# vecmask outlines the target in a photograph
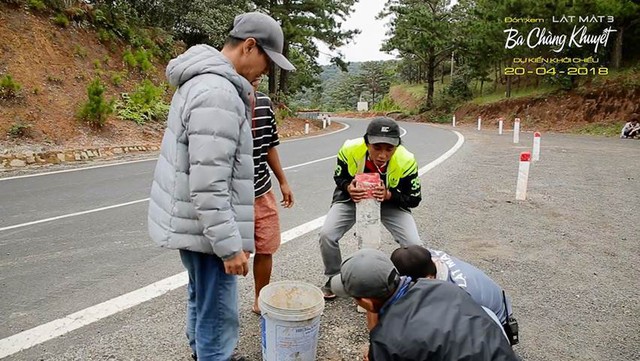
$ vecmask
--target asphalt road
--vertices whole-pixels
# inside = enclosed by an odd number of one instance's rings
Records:
[[[147,201],[155,160],[26,178],[0,180],[0,310],[0,340],[106,301],[182,272],[183,268],[175,252],[159,249],[148,239],[146,227]],[[336,152],[344,140],[363,135],[367,121],[341,120],[350,126],[347,130],[329,135],[283,142],[278,149],[296,200],[295,208],[281,211],[281,230],[285,231],[324,215],[328,209],[333,188],[332,177]],[[128,329],[134,337],[162,332],[143,322],[154,307],[165,308],[176,303],[177,294],[173,292],[32,348],[9,356],[12,360],[53,359],[69,359],[62,354],[69,347],[80,349],[96,346],[90,335],[100,335],[110,329],[120,329],[131,320],[138,320]],[[402,141],[416,156],[421,168],[454,146],[458,138],[453,132],[421,124],[401,123],[407,132]],[[291,252],[305,254],[295,240],[287,245]],[[84,212],[135,201],[139,202],[89,213]],[[69,217],[32,224],[41,220],[75,214]],[[295,276],[298,271],[284,269],[282,274]],[[308,253],[306,257],[319,257]],[[167,360],[176,358],[168,355]]]

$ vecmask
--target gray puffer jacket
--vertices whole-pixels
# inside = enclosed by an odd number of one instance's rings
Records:
[[[241,250],[254,252],[253,170],[251,124],[251,110],[252,88],[249,82],[238,74],[229,60],[214,48],[203,44],[188,49],[185,53],[170,61],[166,73],[170,84],[178,87],[172,100],[165,132],[151,190],[148,217],[148,227],[151,238],[160,246],[172,249],[182,249],[216,255],[224,260],[232,257]]]

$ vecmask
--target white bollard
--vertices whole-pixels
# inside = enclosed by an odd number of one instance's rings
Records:
[[[526,198],[527,189],[530,164],[531,152],[522,152],[520,156],[519,170],[518,173],[516,193],[516,200],[525,200]]]
[[[514,124],[513,143],[517,144],[519,143],[520,135],[520,118],[515,118]]]
[[[481,116],[479,116],[477,120],[477,130],[480,131],[481,129],[481,125],[482,119],[481,121]]]
[[[456,118],[455,113],[452,118],[452,126],[455,127],[456,127]]]
[[[356,203],[356,220],[355,225],[357,245],[358,249],[367,248],[379,249],[381,245],[381,230],[380,207],[380,203],[370,196]],[[365,173],[361,174],[357,174],[355,178],[358,187],[371,188],[380,183],[380,179],[378,173]],[[357,312],[366,314],[367,310],[358,305]]]
[[[329,115],[325,115],[327,119],[327,123],[329,127],[331,124],[331,116]]]
[[[535,132],[534,135],[533,142],[532,161],[539,161],[540,157],[541,132]]]
[[[366,198],[356,204],[356,215],[355,230],[358,249],[367,248],[372,248],[379,249],[381,242],[380,202],[373,198],[373,194],[369,193]],[[357,174],[355,178],[357,183],[357,188],[365,188],[370,190],[380,183],[380,178],[378,173],[365,173],[361,174]]]
[[[499,120],[499,127],[498,131],[499,135],[502,135],[503,133],[503,120],[501,117]]]
[[[305,134],[309,134],[309,122],[307,119],[305,122],[304,128],[304,132]]]
[[[324,130],[327,126],[327,120],[323,115],[322,120],[322,125],[323,123],[322,127]]]

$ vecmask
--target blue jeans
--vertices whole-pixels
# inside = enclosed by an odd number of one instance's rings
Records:
[[[187,310],[187,327],[186,334],[193,353],[197,355],[199,361],[222,361],[230,359],[238,342],[239,336],[238,298],[237,281],[236,275],[229,275],[224,272],[224,266],[222,260],[217,256],[203,253],[180,250],[180,258],[189,275]]]

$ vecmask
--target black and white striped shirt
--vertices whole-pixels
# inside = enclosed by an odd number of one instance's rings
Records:
[[[270,98],[266,95],[260,92],[256,92],[256,99],[252,125],[253,144],[254,176],[254,189],[256,198],[268,192],[272,187],[267,159],[267,155],[269,148],[279,145],[279,141],[275,117]]]

